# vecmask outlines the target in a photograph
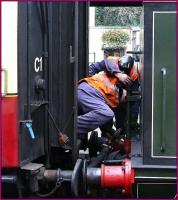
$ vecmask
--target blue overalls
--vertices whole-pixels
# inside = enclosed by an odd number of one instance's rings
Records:
[[[115,65],[113,63],[106,61],[108,60],[103,60],[103,61],[91,64],[89,67],[89,75],[91,76],[101,71],[107,71],[111,74],[115,72],[121,72],[121,71],[117,69]],[[118,128],[124,129],[124,124],[126,116],[126,105],[124,102],[123,104],[118,106],[117,108],[113,110],[115,115],[116,123],[116,129],[120,129]],[[131,104],[131,117],[135,119],[135,121],[137,121],[139,110],[139,104],[138,102],[134,102],[132,103]],[[104,132],[108,130],[111,130],[112,124],[113,126],[113,121],[111,120],[110,122],[102,127],[101,126],[101,131]],[[138,79],[134,81],[131,87],[131,90],[134,91],[138,91],[139,85]]]
[[[79,84],[78,89],[78,111],[79,109],[77,120],[77,127],[78,137],[81,138],[86,138],[88,132],[92,131],[97,128],[100,127],[108,122],[113,120],[114,114],[113,110],[110,107],[100,92],[91,86],[86,82],[83,82]],[[118,65],[114,64],[112,64],[108,70],[110,74],[114,73],[115,72],[120,72],[119,68],[118,70]]]

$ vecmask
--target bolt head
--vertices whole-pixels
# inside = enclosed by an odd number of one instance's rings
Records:
[[[122,194],[125,194],[125,189],[122,189]]]

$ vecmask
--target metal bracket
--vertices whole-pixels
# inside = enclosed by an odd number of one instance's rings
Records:
[[[75,56],[72,56],[72,49],[73,49],[71,45],[70,46],[70,63],[74,63],[75,61]]]
[[[31,163],[31,162],[27,164],[22,166],[21,169],[23,170],[30,171],[34,171],[32,172],[39,170],[42,166],[43,168],[43,164],[35,163]]]
[[[32,102],[30,105],[30,109],[31,113],[35,112],[36,110],[43,106],[47,105],[49,102],[47,101],[35,101],[37,102]],[[26,114],[27,107],[26,103],[24,106],[24,111]]]
[[[141,99],[141,95],[130,95],[132,96],[127,96],[126,101],[130,101],[128,102],[133,101],[140,101]]]

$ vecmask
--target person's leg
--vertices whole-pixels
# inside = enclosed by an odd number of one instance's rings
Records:
[[[116,129],[120,129],[119,128],[123,130],[124,130],[124,126],[126,115],[126,103],[124,103],[118,107],[114,110],[115,117],[116,123],[115,121],[116,125]]]
[[[115,131],[112,127],[113,127],[113,119],[110,120],[106,123],[100,127],[101,132],[103,137],[108,137],[108,135],[111,136],[113,135]]]
[[[77,122],[78,132],[79,136],[80,134],[84,134],[89,132],[95,129],[109,121],[109,120],[113,118],[114,114],[112,110],[108,107],[109,108],[100,107],[99,106],[97,110],[93,110],[83,115],[77,117]]]
[[[79,106],[82,110],[84,114],[77,117],[77,131],[80,136],[83,135],[84,135],[100,126],[104,124],[113,118],[114,114],[113,112],[107,104],[103,96],[95,89],[86,83],[82,83],[78,88],[78,104]]]

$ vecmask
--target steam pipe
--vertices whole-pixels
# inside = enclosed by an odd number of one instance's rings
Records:
[[[55,170],[45,170],[44,175],[45,180],[48,182],[56,182],[58,178],[62,178],[64,182],[65,181],[71,181],[72,179],[72,175],[73,171],[71,170],[64,170],[59,169]]]
[[[87,185],[98,186],[100,186],[101,182],[101,168],[87,168],[87,176],[86,174],[87,178]]]
[[[108,154],[110,150],[108,146],[104,146],[101,151],[101,153],[95,158],[96,159],[92,161],[88,166],[89,167],[98,167],[106,157]]]
[[[132,185],[135,181],[135,175],[134,171],[131,167],[131,162],[129,159],[119,160],[117,161],[118,165],[106,165],[102,164],[100,168],[92,167],[87,167],[85,161],[84,163],[82,159],[78,159],[73,170],[65,170],[63,171],[59,169],[57,170],[45,170],[44,173],[44,178],[49,182],[58,182],[56,181],[60,179],[63,181],[70,181],[71,183],[71,191],[74,196],[77,197],[79,196],[79,187],[81,186],[78,184],[82,182],[84,192],[85,191],[87,190],[87,185],[91,187],[100,188],[121,188],[122,190],[122,194],[126,195],[130,195],[132,191]],[[82,180],[82,176],[83,178],[83,183]]]

